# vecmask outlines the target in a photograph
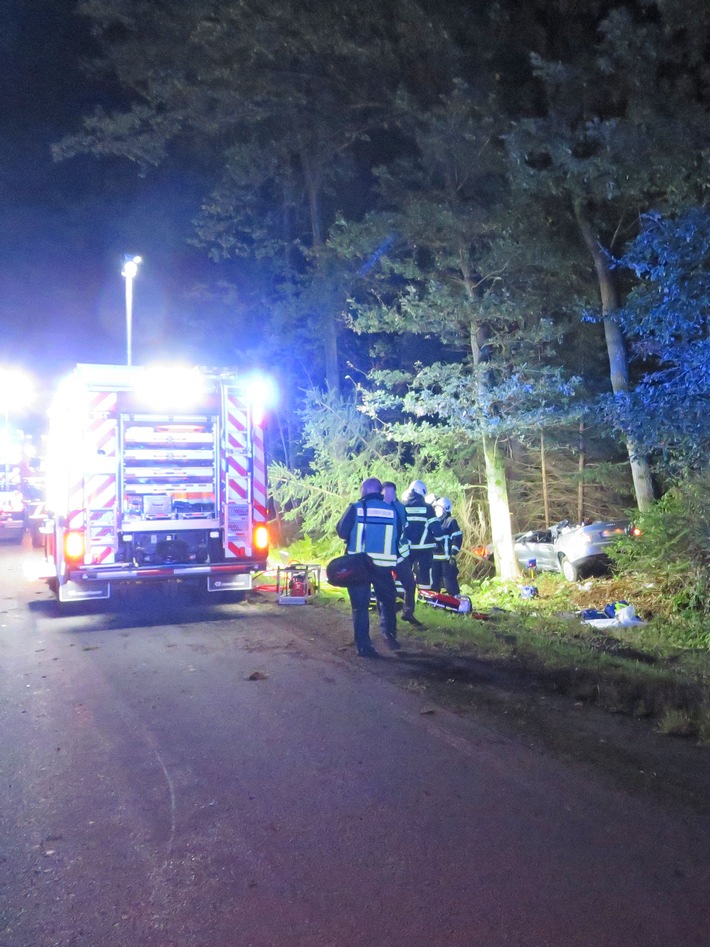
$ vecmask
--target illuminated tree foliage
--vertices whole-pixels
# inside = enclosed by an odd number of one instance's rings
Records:
[[[120,156],[135,162],[143,173],[167,160],[178,149],[211,168],[217,183],[205,201],[197,223],[198,235],[215,256],[249,255],[269,263],[281,283],[297,296],[294,277],[320,285],[319,254],[331,220],[334,196],[357,185],[362,172],[352,162],[352,151],[385,126],[394,94],[403,82],[422,87],[453,58],[443,52],[445,36],[414,1],[397,0],[387,6],[368,0],[311,4],[290,0],[260,0],[247,4],[233,0],[174,0],[168,3],[151,0],[84,0],[77,9],[90,20],[104,56],[93,68],[114,78],[129,100],[126,107],[96,113],[84,119],[82,132],[66,137],[54,150],[57,159],[87,152],[98,157]],[[330,390],[339,391],[337,311],[317,303],[303,300],[309,341],[320,349]]]
[[[574,379],[565,379],[554,361],[554,350],[567,325],[563,311],[557,307],[561,286],[555,272],[517,239],[514,211],[509,205],[494,119],[488,114],[485,102],[460,85],[450,97],[424,115],[410,116],[417,149],[416,158],[381,176],[383,200],[397,210],[369,217],[363,225],[336,232],[331,243],[346,254],[360,253],[362,281],[349,306],[355,331],[419,336],[420,359],[407,365],[400,344],[384,366],[368,373],[372,387],[363,391],[365,407],[374,417],[395,410],[404,416],[387,427],[392,439],[419,445],[436,444],[440,437],[458,440],[458,449],[476,443],[484,459],[489,514],[498,571],[509,579],[519,571],[513,552],[503,445],[511,435],[524,436],[544,425],[560,423],[573,396]]]
[[[620,322],[644,371],[641,379],[623,403],[614,406],[620,426],[649,452],[659,455],[665,467],[677,475],[683,475],[706,464],[710,445],[710,212],[703,208],[694,208],[677,216],[664,217],[655,213],[644,215],[642,231],[618,263],[630,269],[639,280],[619,315]]]

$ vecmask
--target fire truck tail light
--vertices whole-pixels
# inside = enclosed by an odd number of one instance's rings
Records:
[[[79,531],[69,531],[65,534],[63,545],[65,559],[72,560],[78,560],[83,561],[85,550],[84,533]]]
[[[254,548],[260,551],[266,550],[269,545],[269,536],[267,526],[262,525],[255,528],[254,533]]]

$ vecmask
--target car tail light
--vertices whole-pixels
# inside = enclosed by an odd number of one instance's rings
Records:
[[[83,561],[85,552],[85,540],[84,533],[80,531],[72,530],[65,533],[63,543],[64,556],[65,560]]]
[[[267,526],[261,525],[254,528],[253,541],[254,548],[259,551],[265,551],[269,545],[269,536]]]
[[[639,526],[634,526],[629,529],[629,534],[634,537],[638,537],[642,535],[642,530]]]

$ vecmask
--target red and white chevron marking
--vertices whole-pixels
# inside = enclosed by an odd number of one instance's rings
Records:
[[[224,466],[223,517],[225,536],[225,553],[228,558],[238,558],[250,554],[251,550],[248,544],[249,518],[239,514],[237,510],[247,504],[249,499],[249,474],[247,461],[249,440],[248,433],[248,412],[246,406],[235,391],[227,390],[225,400],[225,430],[226,458]]]
[[[238,497],[244,500],[248,498],[248,471],[244,462],[247,452],[248,439],[247,428],[248,415],[246,409],[234,393],[230,392],[227,397],[226,440],[228,449],[226,462],[227,492],[228,498]]]
[[[102,529],[99,533],[92,535],[89,553],[89,558],[93,564],[99,564],[105,562],[115,562],[114,556],[115,552],[113,545],[113,529]]]
[[[94,416],[100,414],[111,414],[115,413],[117,402],[117,392],[90,392],[88,398],[88,411],[90,416]]]
[[[82,474],[73,481],[69,491],[69,513],[66,526],[73,529],[87,527],[86,510],[104,510],[114,512],[116,504],[117,492],[116,476],[112,474],[95,474],[85,478]],[[118,395],[114,392],[91,392],[88,407],[91,419],[86,429],[84,447],[85,453],[115,459],[117,451],[117,422],[115,416],[105,416],[115,413]],[[91,546],[89,553],[92,562],[113,561],[113,529],[107,528],[90,537]],[[107,541],[100,543],[95,540],[104,537]]]
[[[252,479],[254,516],[255,521],[265,522],[267,517],[267,477],[264,446],[264,434],[260,424],[255,424],[252,430],[253,456],[253,481]]]

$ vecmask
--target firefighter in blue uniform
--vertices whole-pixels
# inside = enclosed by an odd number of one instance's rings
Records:
[[[377,657],[378,653],[372,643],[369,630],[370,587],[373,587],[380,619],[380,630],[383,638],[391,649],[398,648],[396,621],[396,592],[392,572],[396,566],[401,529],[399,516],[393,505],[384,501],[381,482],[376,478],[368,478],[361,484],[361,499],[349,505],[336,527],[337,535],[347,543],[346,554],[367,553],[374,562],[372,581],[348,587],[352,610],[355,644],[359,655],[365,657]]]
[[[405,534],[410,546],[410,557],[417,584],[420,589],[431,590],[431,574],[434,552],[437,546],[437,540],[443,536],[441,526],[431,505],[426,502],[425,497],[427,493],[426,485],[420,480],[414,480],[402,497],[407,516],[407,525]]]
[[[432,591],[440,592],[442,584],[449,595],[457,596],[461,593],[458,581],[458,567],[456,559],[460,551],[462,543],[462,532],[455,518],[451,515],[452,505],[450,499],[443,497],[437,500],[434,506],[434,510],[441,526],[443,534],[439,540],[434,556],[432,575]]]
[[[395,570],[395,575],[403,590],[403,606],[401,616],[402,620],[415,625],[422,625],[414,616],[416,593],[416,582],[412,568],[409,544],[406,537],[407,515],[405,505],[397,498],[396,485],[392,482],[383,482],[383,495],[385,502],[392,503],[400,519],[401,533]]]

